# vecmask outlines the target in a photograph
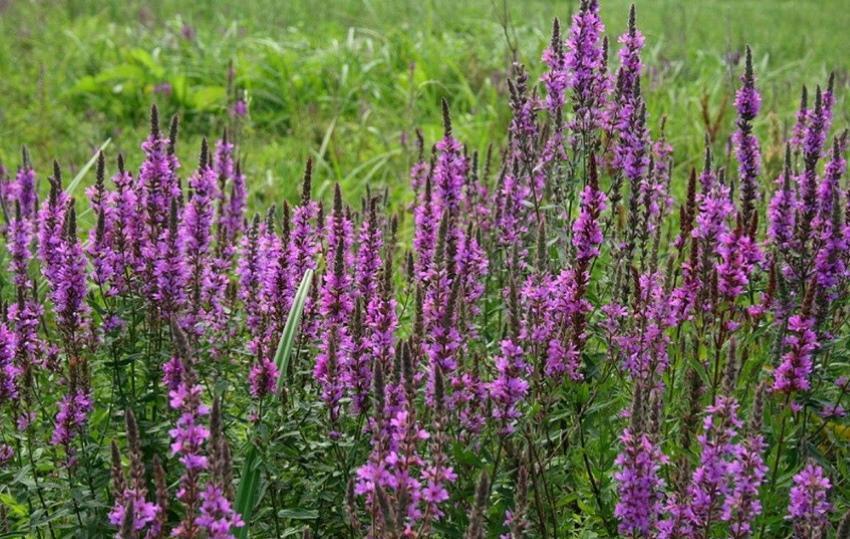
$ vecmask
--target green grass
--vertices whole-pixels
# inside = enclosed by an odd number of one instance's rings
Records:
[[[539,55],[547,41],[552,18],[557,16],[567,23],[575,1],[475,1],[345,0],[318,3],[309,1],[189,2],[184,0],[51,2],[25,0],[0,3],[0,96],[0,159],[11,171],[18,165],[19,145],[28,144],[42,177],[55,157],[74,173],[108,137],[111,157],[119,150],[136,166],[149,104],[157,101],[165,115],[179,113],[184,123],[180,152],[185,168],[193,167],[200,136],[217,137],[226,121],[228,63],[234,61],[237,87],[247,90],[252,111],[241,131],[241,145],[257,208],[295,194],[304,160],[311,155],[316,159],[320,190],[339,180],[351,198],[370,185],[403,192],[413,130],[420,126],[432,142],[440,131],[439,99],[445,96],[451,101],[457,133],[472,148],[481,149],[488,140],[499,140],[508,120],[505,74],[514,56],[539,75]],[[767,113],[758,120],[768,166],[775,167],[780,141],[797,104],[800,85],[823,83],[829,70],[836,70],[840,97],[849,79],[843,44],[844,31],[850,24],[850,10],[844,9],[844,0],[801,1],[775,0],[638,0],[639,26],[647,37],[645,90],[656,132],[661,114],[669,115],[668,130],[681,169],[698,161],[705,127],[701,104],[704,100],[712,117],[719,114],[718,151],[733,125],[731,100],[740,66],[736,57],[746,42],[753,46]],[[602,0],[602,11],[612,42],[624,30],[628,1]],[[154,88],[165,81],[173,86],[172,96],[155,95]],[[848,123],[840,100],[836,125]],[[195,33],[190,40],[181,35],[184,24]]]

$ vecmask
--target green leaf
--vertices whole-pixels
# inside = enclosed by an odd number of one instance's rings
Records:
[[[112,139],[107,138],[105,142],[101,145],[91,158],[78,172],[66,188],[65,191],[68,196],[72,195],[75,189],[82,179],[88,172],[91,167],[95,164],[99,153],[103,151],[110,143]]]
[[[297,328],[300,322],[305,302],[309,292],[313,274],[313,270],[308,269],[305,273],[299,285],[276,351],[274,360],[280,374],[278,381],[278,392],[288,370],[289,360],[294,343]]]
[[[313,520],[318,518],[318,510],[312,509],[283,509],[278,511],[277,517],[282,518],[286,518],[296,520]]]
[[[248,538],[250,521],[253,510],[259,500],[260,470],[260,462],[258,450],[254,444],[249,442],[238,489],[236,497],[235,507],[245,523],[243,527],[234,531],[235,536],[239,539],[244,539]],[[312,279],[313,271],[308,269],[305,273],[299,285],[276,351],[274,359],[281,375],[278,381],[278,390],[288,368],[289,358],[294,344],[296,331],[300,323],[304,305],[309,292]],[[288,518],[299,518],[294,515]],[[299,517],[303,518],[316,518],[314,517]]]
[[[248,532],[250,524],[250,517],[257,502],[258,488],[260,476],[258,453],[256,446],[251,443],[246,454],[243,466],[243,470],[236,496],[235,505],[235,509],[242,517],[245,524],[240,528],[234,531],[235,536],[239,539],[246,539],[248,536]]]

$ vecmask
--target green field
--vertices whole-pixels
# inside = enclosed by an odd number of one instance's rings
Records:
[[[251,111],[241,130],[245,164],[259,208],[282,196],[294,197],[300,168],[309,154],[314,156],[324,188],[337,179],[352,198],[366,187],[388,185],[395,194],[405,187],[413,129],[421,127],[431,142],[439,131],[439,98],[450,99],[461,139],[475,149],[503,131],[508,120],[505,75],[514,57],[539,73],[539,54],[547,42],[553,17],[568,21],[576,2],[478,0],[473,2],[386,0],[203,2],[171,1],[0,1],[0,147],[0,159],[9,170],[17,167],[20,144],[28,144],[42,177],[54,158],[73,171],[79,169],[106,139],[111,139],[108,155],[123,151],[133,156],[146,129],[147,108],[155,101],[166,115],[178,113],[184,123],[180,157],[192,164],[201,136],[217,137],[226,122],[228,64],[233,61],[236,89],[247,91]],[[732,96],[744,43],[752,44],[766,112],[758,122],[768,168],[776,171],[778,146],[797,105],[800,85],[822,83],[833,69],[840,87],[848,85],[848,67],[844,37],[850,18],[845,0],[802,1],[778,0],[642,0],[637,4],[640,27],[647,37],[645,91],[656,132],[662,114],[668,115],[668,135],[676,148],[677,164],[688,166],[700,158],[701,133],[710,129],[721,142],[733,128]],[[604,0],[601,8],[612,43],[625,27],[628,1]],[[164,82],[172,86],[170,95],[156,92]],[[848,114],[839,106],[837,124]]]

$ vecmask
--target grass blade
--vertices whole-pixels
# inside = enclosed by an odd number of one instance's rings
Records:
[[[66,193],[71,196],[77,186],[95,163],[99,153],[103,151],[110,143],[112,139],[107,138],[90,159],[78,172],[65,189]]]
[[[294,299],[275,354],[274,361],[280,374],[277,390],[280,390],[282,382],[288,371],[289,360],[294,343],[296,331],[300,322],[305,302],[309,292],[313,273],[313,269],[307,269],[296,292]]]
[[[237,539],[246,539],[249,534],[249,525],[253,510],[259,500],[257,498],[259,492],[260,472],[260,463],[259,454],[255,445],[249,440],[235,502],[235,509],[241,515],[245,524],[241,529],[233,530]],[[312,280],[313,271],[309,269],[305,272],[297,290],[275,354],[274,361],[280,373],[278,381],[278,391],[281,386],[282,380],[286,375],[297,329],[299,325]]]

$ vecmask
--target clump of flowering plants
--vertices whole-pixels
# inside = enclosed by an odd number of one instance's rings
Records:
[[[482,155],[459,139],[445,97],[442,135],[427,152],[422,135],[410,174],[411,204],[397,208],[373,188],[357,204],[336,184],[331,201],[313,198],[317,171],[307,162],[300,197],[249,216],[246,200],[250,185],[233,132],[201,146],[196,166],[179,162],[177,119],[166,129],[153,106],[138,166],[98,153],[93,186],[77,199],[56,163],[44,187],[26,149],[15,175],[1,183],[6,251],[0,336],[0,535],[37,537],[204,538],[311,536],[332,537],[622,537],[645,538],[848,537],[848,364],[846,351],[850,229],[845,133],[834,128],[835,78],[805,96],[779,163],[765,158],[758,128],[763,114],[754,52],[745,49],[727,146],[708,137],[703,154],[689,157],[672,146],[663,119],[650,114],[642,90],[644,42],[633,7],[619,39],[607,39],[597,0],[583,0],[567,29],[556,20],[538,84],[520,64],[513,67],[507,86],[512,117],[507,134]],[[674,166],[674,157],[700,167]]]

